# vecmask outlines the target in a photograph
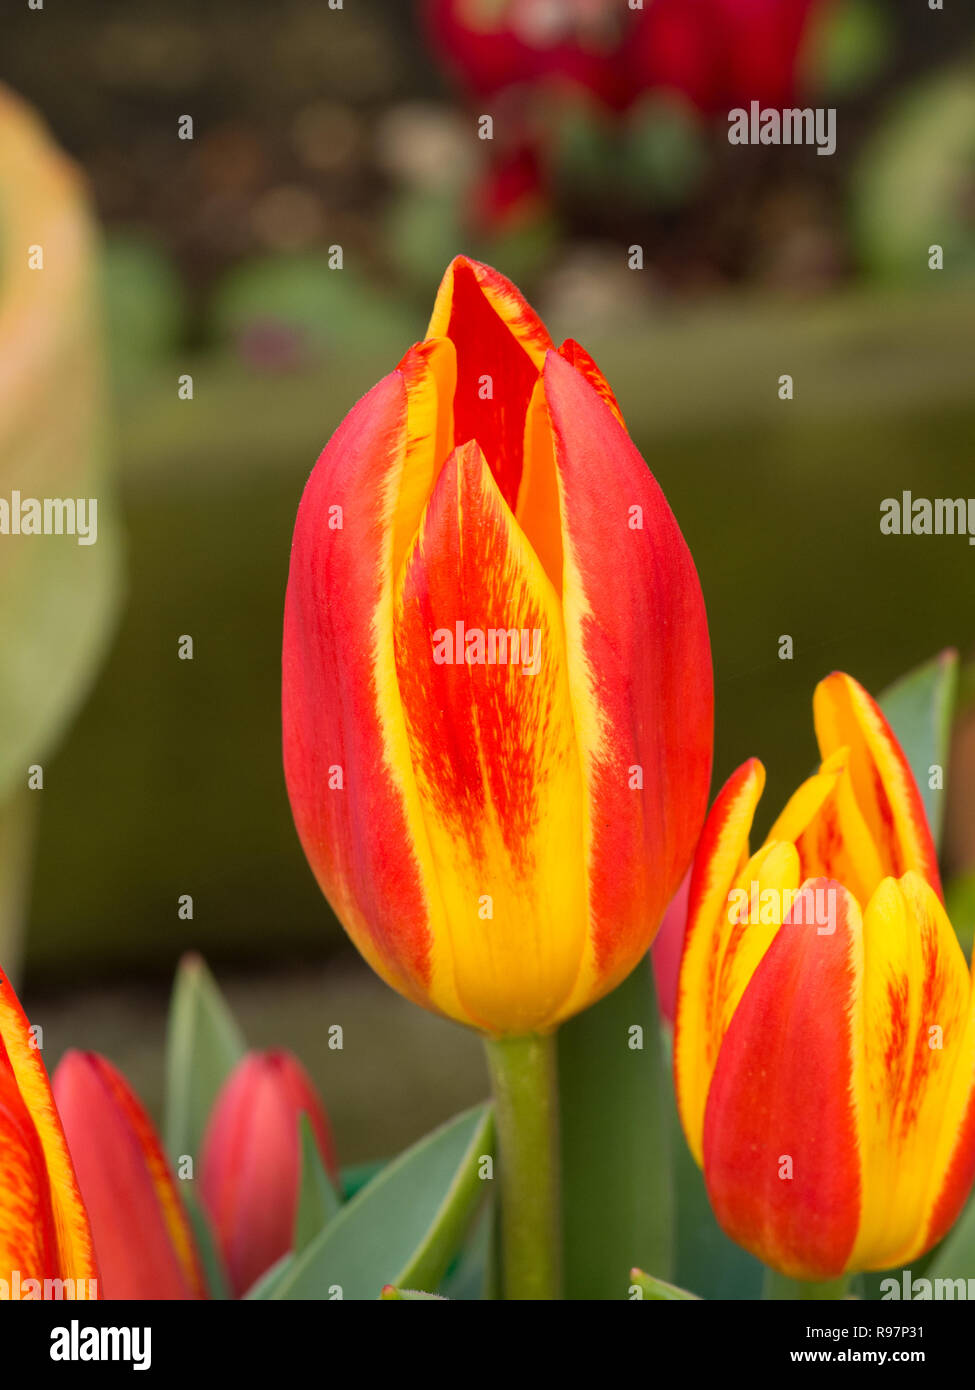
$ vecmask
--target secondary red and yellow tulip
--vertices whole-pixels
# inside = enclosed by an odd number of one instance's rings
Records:
[[[543,324],[512,284],[487,267],[460,256],[444,275],[427,335],[348,415],[323,452],[302,497],[295,530],[285,612],[283,667],[284,763],[296,827],[319,884],[363,955],[387,982],[414,1001],[498,1037],[548,1031],[613,988],[641,959],[693,852],[706,807],[711,755],[711,665],[704,606],[694,564],[666,501],[628,434],[610,387],[588,354],[571,340],[556,350]],[[450,658],[448,640],[470,634],[528,634],[540,660],[492,660],[466,644]]]
[[[936,857],[919,793],[904,755],[877,705],[853,679],[837,672],[817,687],[813,712],[823,765],[795,793],[755,854],[747,847],[751,824],[764,782],[764,768],[753,759],[731,776],[710,813],[694,865],[676,1019],[675,1076],[682,1121],[720,1223],[730,1236],[786,1276],[803,1281],[829,1281],[851,1272],[910,1264],[946,1234],[961,1209],[975,1174],[975,994],[963,954],[944,909]]]
[[[89,1221],[41,1055],[10,981],[0,974],[0,1279],[5,1297],[44,1297],[45,1281],[58,1281],[48,1285],[47,1297],[97,1298],[98,1274]]]

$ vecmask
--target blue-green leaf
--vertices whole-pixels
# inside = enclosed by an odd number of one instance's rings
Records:
[[[179,963],[171,1002],[166,1045],[165,1115],[164,1127],[167,1149],[175,1164],[183,1154],[197,1160],[207,1120],[220,1088],[245,1051],[244,1039],[226,1003],[202,958],[189,954]]]
[[[303,1112],[299,1117],[299,1129],[301,1160],[301,1179],[295,1224],[294,1249],[296,1253],[301,1252],[325,1227],[338,1213],[341,1207],[340,1199],[322,1161],[313,1127],[307,1114]]]
[[[229,1280],[210,1224],[200,1205],[190,1184],[185,1182],[180,1184],[180,1196],[191,1224],[209,1296],[213,1300],[230,1300],[232,1296]]]
[[[417,1143],[373,1178],[302,1252],[293,1256],[269,1292],[250,1296],[293,1300],[376,1299],[384,1286],[435,1291],[461,1244],[485,1192],[481,1175],[482,1159],[493,1155],[493,1116],[490,1106],[484,1104],[460,1115]]]

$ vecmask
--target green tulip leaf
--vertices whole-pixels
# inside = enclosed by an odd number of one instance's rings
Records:
[[[203,1270],[207,1291],[211,1300],[229,1300],[232,1296],[226,1271],[210,1224],[201,1206],[189,1184],[183,1182],[180,1186],[180,1195],[192,1228],[197,1250]]]
[[[499,1298],[498,1273],[497,1209],[493,1194],[489,1194],[487,1202],[482,1206],[462,1247],[440,1285],[441,1294],[452,1301],[489,1301]]]
[[[613,1299],[621,1297],[620,1271],[638,1264],[670,1272],[672,1253],[673,1195],[668,1117],[671,1083],[663,1045],[650,965],[646,960],[612,994],[565,1025],[559,1032],[560,1116],[562,1143],[566,1297],[574,1299]]]
[[[414,1145],[369,1182],[304,1250],[289,1258],[286,1269],[263,1290],[254,1290],[249,1296],[283,1300],[375,1299],[383,1287],[436,1290],[465,1237],[486,1190],[480,1175],[481,1159],[493,1155],[493,1112],[487,1104],[462,1113]]]
[[[655,1278],[634,1267],[630,1275],[630,1297],[632,1301],[698,1301],[696,1295],[667,1282]]]
[[[341,1208],[340,1198],[322,1161],[314,1131],[308,1116],[304,1111],[299,1117],[299,1130],[301,1161],[301,1179],[295,1224],[294,1251],[300,1254],[338,1213]]]
[[[171,1001],[166,1043],[164,1129],[168,1151],[175,1164],[182,1155],[190,1155],[197,1161],[208,1118],[220,1088],[246,1050],[246,1044],[232,1014],[202,958],[191,953],[182,959],[178,968]]]
[[[954,650],[946,650],[898,680],[879,696],[879,703],[905,753],[920,791],[936,848],[940,846],[944,812],[944,770],[947,765],[952,721],[958,687],[958,655]],[[941,768],[941,787],[931,788],[933,768]]]

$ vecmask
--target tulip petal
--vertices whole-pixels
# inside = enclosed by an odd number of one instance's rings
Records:
[[[105,1059],[93,1053],[67,1052],[54,1076],[54,1090],[91,1224],[102,1280],[102,1290],[105,1298],[166,1300],[205,1298],[205,1285],[191,1230],[155,1128],[144,1108],[120,1073]]]
[[[562,527],[560,510],[558,477],[554,452],[554,442],[545,393],[545,379],[540,376],[533,391],[527,411],[523,452],[523,466],[516,516],[557,591],[562,592],[563,574]],[[575,340],[567,340],[559,349],[559,354],[591,384],[623,426],[623,418],[611,388],[591,356]]]
[[[857,803],[880,856],[885,875],[899,878],[912,869],[923,875],[943,900],[936,853],[919,792],[908,762],[878,705],[860,684],[844,673],[835,672],[818,684],[814,698],[815,727],[823,760],[842,746],[849,748],[849,768]]]
[[[519,524],[557,593],[561,595],[563,582],[563,554],[558,482],[554,453],[554,446],[543,380],[539,377],[529,403],[526,418],[523,452],[524,465],[521,479],[516,516]]]
[[[515,510],[522,470],[522,450],[527,408],[547,350],[553,346],[547,331],[535,312],[511,282],[490,267],[460,255],[449,266],[440,286],[426,338],[451,338],[457,353],[456,393],[454,400],[454,442],[459,445],[475,440],[483,452],[504,499]]]
[[[881,884],[867,908],[864,921],[865,976],[864,989],[866,1065],[859,1102],[862,1163],[865,1176],[863,1216],[853,1259],[856,1268],[877,1269],[908,1263],[927,1248],[930,1210],[949,1162],[962,1096],[952,1088],[957,1066],[970,1077],[972,1053],[971,992],[968,968],[954,931],[935,892],[922,876],[911,871],[899,881],[889,878]],[[940,1134],[939,1142],[932,1148],[932,1136]]]
[[[414,345],[401,361],[398,370],[402,373],[407,393],[407,440],[396,510],[392,563],[393,574],[398,575],[407,551],[417,531],[424,507],[443,464],[453,447],[453,401],[457,375],[456,352],[450,339],[438,338]]]
[[[937,1175],[922,1249],[930,1248],[944,1237],[961,1212],[975,1181],[975,974],[969,980],[969,1004],[966,1030],[958,1045],[958,1058],[953,1068],[950,1088],[945,1099],[944,1111],[932,1160],[932,1172]]]
[[[834,877],[848,888],[860,904],[866,904],[885,875],[883,862],[857,801],[850,770],[851,751],[842,746],[825,760],[819,773],[808,779],[792,797],[770,833],[769,838],[794,840],[799,855],[802,878]]]
[[[568,339],[558,348],[559,355],[572,365],[593,387],[609,407],[620,424],[625,427],[625,422],[615,395],[606,378],[588,351],[573,339]]]
[[[709,1091],[704,1124],[704,1170],[709,1196],[720,1225],[731,1238],[790,1277],[810,1281],[836,1278],[846,1269],[859,1226],[861,1198],[860,1152],[855,1098],[862,1073],[863,1022],[859,1003],[863,977],[862,921],[858,904],[842,886],[826,879],[807,883],[748,984],[723,1041]]]
[[[525,1032],[550,1027],[577,976],[586,930],[586,892],[582,859],[564,853],[581,839],[582,790],[565,661],[562,621],[557,595],[502,496],[480,449],[471,443],[455,451],[443,469],[401,576],[395,627],[396,661],[412,756],[434,859],[439,868],[457,992],[468,1015],[493,1032]],[[513,629],[518,634],[519,652],[499,649],[495,633],[511,642]]]
[[[433,968],[431,918],[443,910],[424,855],[428,853],[397,688],[392,635],[392,545],[407,442],[407,389],[403,374],[394,372],[371,390],[346,417],[320,457],[303,494],[296,523],[285,609],[283,652],[283,744],[285,772],[296,829],[320,885],[363,956],[385,981],[416,1002],[429,1003],[427,988]],[[441,997],[450,995],[449,975],[438,984]]]
[[[43,1151],[31,1118],[20,1094],[4,1048],[0,1041],[0,1181],[3,1197],[0,1207],[0,1277],[9,1283],[14,1270],[19,1270],[23,1279],[43,1279],[55,1276],[60,1272],[57,1233]]]
[[[767,842],[748,861],[741,871],[729,896],[734,902],[720,914],[713,997],[711,1003],[712,1055],[716,1058],[719,1047],[747,985],[791,907],[800,885],[800,862],[794,846],[786,842]]]
[[[753,818],[765,784],[765,772],[761,763],[753,757],[735,771],[719,792],[705,823],[692,867],[686,932],[679,976],[674,1041],[674,1073],[678,1106],[687,1141],[699,1166],[702,1162],[703,1115],[714,1059],[711,1055],[711,1007],[717,963],[715,944],[721,917],[727,912],[729,892],[748,857],[748,842]]]
[[[87,1216],[44,1065],[30,1031],[29,1024],[9,983],[0,975],[0,1237],[0,1277],[9,1283],[15,1270],[22,1280],[33,1279],[97,1280],[98,1274]],[[64,1296],[74,1296],[69,1285]]]
[[[574,998],[590,1002],[615,986],[645,953],[691,858],[707,807],[712,737],[712,675],[706,615],[695,567],[676,521],[647,466],[608,405],[584,377],[556,352],[547,354],[544,371],[546,397],[554,435],[564,546],[563,606],[574,715],[587,790],[585,841],[592,929]]]

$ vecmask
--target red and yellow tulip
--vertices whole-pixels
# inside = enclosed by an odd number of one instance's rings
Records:
[[[703,1170],[712,1205],[727,1234],[791,1279],[825,1282],[850,1272],[909,1264],[943,1236],[960,1211],[975,1173],[975,997],[965,959],[944,909],[936,856],[918,790],[904,755],[876,703],[851,677],[835,672],[817,687],[813,715],[823,764],[791,798],[759,850],[750,855],[748,837],[765,778],[761,764],[751,759],[729,779],[710,813],[695,860],[677,1006],[675,1072],[679,1107],[688,1143]]]
[[[29,1025],[10,983],[0,974],[0,1298],[97,1298],[98,1274],[88,1218],[46,1072]]]
[[[71,1050],[62,1058],[53,1078],[54,1093],[90,1222],[100,1272],[102,1296],[107,1299],[183,1300],[206,1297],[204,1280],[192,1232],[177,1191],[176,1184],[151,1119],[123,1076],[103,1056]]]
[[[217,1097],[204,1139],[201,1166],[202,1198],[213,1225],[234,1293],[240,1296],[293,1245],[301,1174],[299,1118],[308,1115],[321,1158],[336,1185],[340,1179],[328,1115],[307,1074],[294,1056],[280,1049],[264,1053],[250,1053],[234,1068]]]
[[[445,273],[426,337],[347,416],[322,454],[303,495],[295,529],[285,613],[283,664],[284,764],[297,831],[319,883],[362,954],[388,983],[416,1002],[496,1036],[546,1032],[614,987],[641,959],[692,855],[705,811],[711,759],[712,679],[706,618],[696,571],[676,520],[626,430],[613,393],[592,359],[573,341],[556,350],[544,326],[513,285],[488,267],[460,256]]]

